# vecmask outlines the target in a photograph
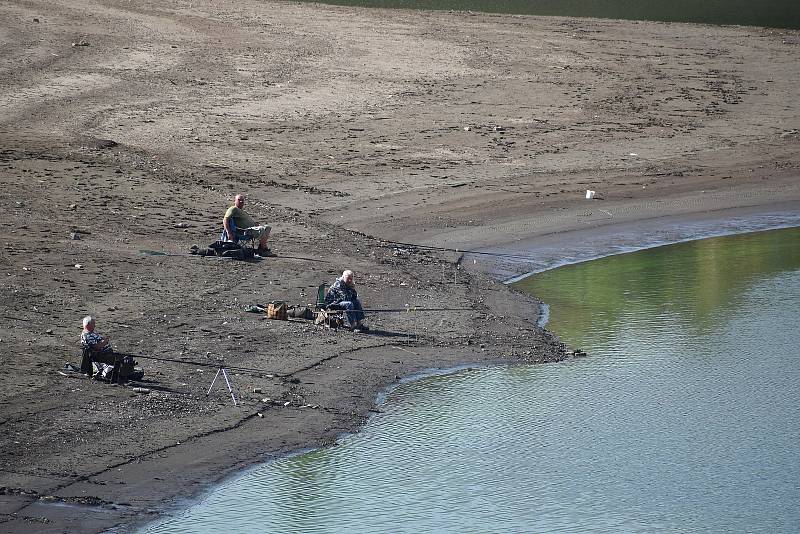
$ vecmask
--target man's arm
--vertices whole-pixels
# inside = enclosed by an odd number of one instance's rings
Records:
[[[342,294],[339,288],[334,284],[329,289],[324,300],[326,306],[334,305],[342,300]]]
[[[105,337],[102,337],[101,340],[96,343],[91,347],[91,351],[94,352],[98,352],[105,348],[109,343],[109,339]]]
[[[229,241],[235,241],[235,234],[232,228],[232,223],[230,217],[226,217],[223,219],[223,223],[228,240]]]
[[[107,338],[98,334],[91,334],[84,342],[86,348],[92,353],[96,353],[101,351],[108,345],[110,340]]]

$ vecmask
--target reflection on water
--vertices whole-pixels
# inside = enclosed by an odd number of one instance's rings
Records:
[[[616,336],[625,324],[648,325],[652,329],[680,330],[694,336],[700,336],[717,328],[721,315],[740,308],[744,290],[758,280],[796,267],[800,257],[800,247],[794,246],[797,228],[695,241],[594,260],[590,268],[580,263],[541,273],[516,284],[518,288],[537,295],[550,306],[550,328],[575,344],[596,344],[603,339]],[[591,329],[586,326],[586,317],[592,317]]]
[[[800,370],[797,334],[800,330],[800,230],[792,229],[689,243],[623,255],[543,273],[526,283],[553,305],[551,327],[591,356],[559,364],[486,369],[430,378],[402,385],[389,395],[379,414],[358,434],[347,437],[336,447],[271,462],[215,490],[199,503],[148,532],[472,532],[800,532],[800,456]]]
[[[596,344],[602,339],[615,336],[623,324],[635,324],[658,330],[680,330],[680,335],[700,336],[717,327],[721,314],[741,306],[742,291],[758,280],[797,267],[800,250],[794,237],[799,230],[790,229],[695,241],[628,254],[623,258],[612,256],[592,261],[589,265],[577,264],[542,273],[518,283],[517,287],[538,296],[550,306],[550,328],[575,345]],[[593,317],[591,329],[586,328],[586,317]]]
[[[669,2],[654,0],[434,0],[324,0],[329,4],[370,7],[471,11],[499,13],[640,20],[762,26],[785,28],[800,28],[800,9],[796,0],[673,0]]]

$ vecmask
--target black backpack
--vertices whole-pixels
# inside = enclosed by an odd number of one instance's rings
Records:
[[[126,355],[116,364],[114,372],[116,375],[116,380],[111,380],[121,383],[131,380],[142,380],[144,375],[144,371],[135,367],[137,363],[132,356]]]
[[[254,253],[253,249],[246,247],[234,242],[228,241],[216,241],[209,245],[207,250],[203,251],[192,249],[192,253],[196,253],[205,256],[211,255],[216,256],[225,257],[242,260],[254,258]]]

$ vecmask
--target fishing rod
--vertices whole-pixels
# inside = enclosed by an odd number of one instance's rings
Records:
[[[385,244],[367,245],[382,248],[389,248],[406,247],[437,251],[452,252],[464,254],[470,254],[512,258],[533,261],[537,259],[535,256],[520,254],[482,251],[471,249],[462,249],[431,245],[426,245],[396,241],[373,236],[357,230],[338,227],[348,232],[370,239],[377,239]]]
[[[230,370],[245,372],[256,373],[265,375],[282,377],[286,376],[279,373],[270,373],[262,369],[227,365],[222,362],[204,362],[189,360],[173,358],[157,357],[153,356],[135,355],[136,358],[138,358],[166,362],[177,363],[202,367],[218,368],[223,367]]]
[[[268,373],[261,369],[226,365],[224,361],[218,361],[214,363],[208,362],[202,362],[172,358],[137,355],[135,357],[144,359],[204,367],[215,368],[217,371],[205,396],[209,396],[218,378],[222,376],[227,386],[228,391],[233,401],[234,407],[239,405],[233,390],[232,381],[228,375],[228,370],[236,372],[244,372],[265,378],[271,378],[278,377],[284,379],[290,375],[274,373]]]
[[[452,311],[476,311],[472,308],[428,308],[409,307],[405,308],[373,309],[363,309],[359,311],[374,313],[387,313],[414,312],[429,312]],[[349,311],[343,308],[339,310],[330,310],[333,311]]]
[[[224,367],[230,370],[262,374],[272,376],[282,377],[289,376],[279,373],[270,373],[263,369],[259,369],[250,367],[226,365],[224,362],[205,362],[175,358],[162,357],[139,355],[132,355],[138,358],[149,360],[192,365],[199,367],[219,368]],[[472,308],[431,308],[406,307],[402,308],[372,309],[363,309],[362,312],[377,313],[429,312],[454,311],[476,311]],[[340,311],[345,312],[348,310],[342,309],[329,311]]]
[[[384,241],[390,245],[376,245],[381,248],[396,248],[400,246],[430,250],[459,253],[512,258],[529,260],[533,261],[536,259],[534,256],[518,254],[495,252],[482,251],[470,249],[462,249],[428,245],[424,245],[392,241]]]

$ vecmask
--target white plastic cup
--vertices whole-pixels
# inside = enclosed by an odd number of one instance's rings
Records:
[[[591,199],[595,196],[596,192],[597,191],[591,190],[586,190],[586,199]]]

